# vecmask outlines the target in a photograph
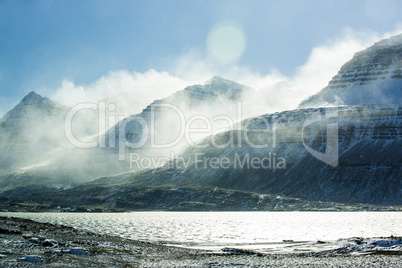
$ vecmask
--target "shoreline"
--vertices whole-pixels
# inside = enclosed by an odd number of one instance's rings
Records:
[[[384,238],[379,241],[396,241],[394,246],[395,250],[390,251],[378,250],[362,250],[356,247],[365,243],[363,238],[348,239],[349,246],[339,250],[325,250],[317,252],[307,252],[278,254],[274,253],[266,254],[247,249],[231,248],[214,252],[196,249],[168,246],[157,243],[144,242],[108,235],[99,234],[70,227],[46,223],[42,223],[20,218],[10,217],[0,217],[0,266],[41,266],[45,265],[51,267],[61,266],[66,267],[96,267],[100,266],[117,267],[141,267],[145,266],[162,267],[176,267],[193,266],[197,267],[238,266],[297,266],[302,265],[321,266],[325,265],[331,267],[344,265],[348,267],[369,266],[376,262],[378,267],[400,267],[402,263],[401,259],[402,249],[401,237],[392,237]]]

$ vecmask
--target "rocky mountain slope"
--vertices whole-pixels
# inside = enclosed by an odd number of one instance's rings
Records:
[[[378,42],[363,51],[357,52],[350,61],[344,64],[336,76],[329,82],[328,86],[323,89],[319,92],[303,101],[298,108],[315,107],[321,107],[329,105],[348,105],[371,104],[402,104],[402,34],[395,36]]]

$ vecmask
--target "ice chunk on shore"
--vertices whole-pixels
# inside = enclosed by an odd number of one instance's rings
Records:
[[[353,251],[402,251],[402,237],[390,237],[388,238],[352,238],[345,241],[341,241],[339,250],[342,251],[348,251],[346,252]]]

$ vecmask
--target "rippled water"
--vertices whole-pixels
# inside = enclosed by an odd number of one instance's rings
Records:
[[[402,213],[396,212],[132,212],[130,213],[0,213],[1,216],[14,216],[26,218],[42,222],[61,224],[99,233],[115,235],[136,240],[148,241],[188,247],[209,248],[216,248],[234,245],[256,245],[279,242],[286,240],[300,241],[335,240],[342,238],[357,237],[402,236]]]

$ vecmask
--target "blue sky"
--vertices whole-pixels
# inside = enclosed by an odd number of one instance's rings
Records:
[[[212,69],[218,72],[237,66],[262,75],[268,74],[275,70],[284,76],[293,77],[297,69],[308,61],[314,48],[326,45],[340,36],[348,29],[353,31],[356,37],[359,32],[378,34],[380,37],[383,33],[395,31],[402,22],[399,12],[402,8],[402,1],[394,0],[315,1],[311,0],[251,1],[220,0],[186,1],[106,1],[50,0],[36,1],[0,0],[0,94],[1,114],[5,112],[28,92],[32,90],[49,93],[60,88],[63,80],[67,80],[77,85],[89,85],[111,71],[126,70],[133,72],[144,73],[153,68],[159,72],[166,71],[170,74],[180,76],[180,72],[176,72],[178,62],[189,55],[187,61],[195,58],[201,61],[208,59],[209,65],[216,65]],[[241,33],[243,45],[241,52],[227,62],[213,57],[208,42],[211,32],[220,25],[231,25]],[[194,64],[200,64],[195,59]]]

